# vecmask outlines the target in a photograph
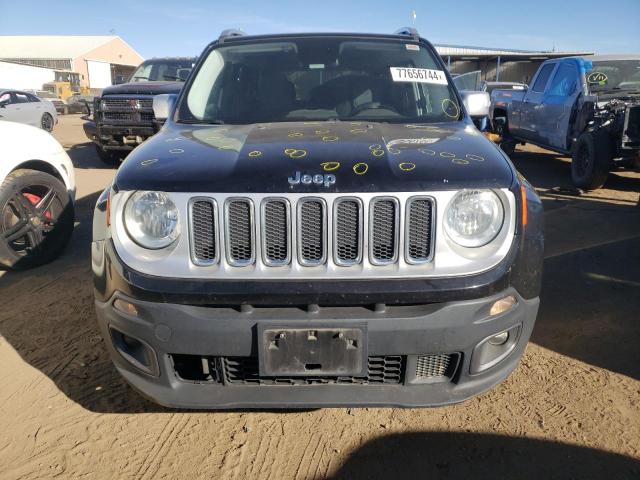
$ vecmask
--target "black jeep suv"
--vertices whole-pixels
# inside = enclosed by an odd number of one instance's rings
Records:
[[[488,114],[487,92],[458,92],[433,46],[410,28],[393,35],[327,34],[248,36],[229,31],[206,48],[179,96],[165,95],[154,98],[155,117],[167,119],[161,131],[128,156],[95,207],[92,256],[98,322],[117,369],[132,386],[163,405],[191,408],[375,405],[428,406],[456,403],[495,387],[516,367],[532,332],[538,309],[543,249],[542,206],[532,187],[517,172],[507,156],[475,128],[471,118]]]
[[[117,165],[133,149],[158,131],[161,126],[155,119],[153,111],[153,96],[160,94],[175,94],[179,93],[195,62],[196,58],[155,58],[144,62],[134,71],[129,82],[105,88],[100,96],[94,98],[93,113],[93,121],[89,121],[84,124],[85,135],[95,143],[97,153],[104,162]]]

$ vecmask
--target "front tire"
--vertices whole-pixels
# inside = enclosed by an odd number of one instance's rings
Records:
[[[52,116],[48,113],[44,113],[42,116],[41,121],[41,128],[46,131],[51,133],[54,127],[54,121]]]
[[[609,174],[612,158],[612,151],[608,136],[606,132],[582,133],[574,146],[572,154],[571,173],[573,184],[577,187],[586,190],[593,190],[601,188],[604,184]]]
[[[9,174],[0,186],[0,265],[16,270],[28,268],[49,262],[60,254],[68,242],[74,228],[74,207],[66,187],[62,181],[52,175],[34,170],[20,169]]]

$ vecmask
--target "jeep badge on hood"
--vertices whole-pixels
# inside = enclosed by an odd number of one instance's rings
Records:
[[[305,185],[309,185],[314,184],[319,185],[323,185],[328,188],[336,183],[336,179],[335,175],[331,174],[303,174],[299,171],[296,171],[293,175],[288,178],[288,183],[292,186],[297,185],[301,183]]]

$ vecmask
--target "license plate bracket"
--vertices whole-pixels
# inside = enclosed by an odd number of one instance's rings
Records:
[[[258,355],[260,375],[273,377],[282,376],[364,376],[367,372],[367,344],[366,325],[333,326],[329,325],[296,327],[270,324],[258,324]]]

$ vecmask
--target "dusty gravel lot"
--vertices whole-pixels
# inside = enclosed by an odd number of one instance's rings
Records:
[[[78,185],[77,226],[67,252],[52,264],[24,273],[0,272],[0,478],[275,478],[389,478],[640,479],[640,173],[616,173],[602,190],[585,196],[564,195],[553,188],[569,186],[569,164],[566,159],[536,148],[520,148],[513,158],[516,165],[539,190],[545,201],[547,249],[541,309],[534,335],[520,366],[506,382],[488,394],[454,407],[431,409],[329,409],[287,412],[188,412],[168,410],[145,401],[119,378],[110,362],[95,323],[89,259],[92,208],[99,192],[106,186],[115,171],[100,164],[90,144],[85,142],[78,115],[63,116],[53,133],[67,147],[75,165]]]

